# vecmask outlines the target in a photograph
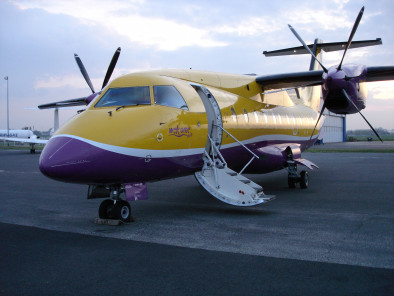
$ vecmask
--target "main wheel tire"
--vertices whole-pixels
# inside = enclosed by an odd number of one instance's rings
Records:
[[[289,175],[288,178],[288,187],[292,189],[296,187],[296,182],[293,177],[292,179]]]
[[[131,213],[131,209],[130,205],[127,201],[121,200],[120,200],[115,203],[113,210],[113,217],[122,221],[123,222],[128,222],[132,221]]]
[[[300,186],[303,190],[304,189],[308,188],[309,184],[309,177],[307,172],[306,171],[302,171],[300,175],[301,175],[300,182]]]
[[[106,199],[100,204],[99,211],[99,217],[102,219],[108,219],[112,218],[113,214],[114,205],[114,201],[110,199]]]

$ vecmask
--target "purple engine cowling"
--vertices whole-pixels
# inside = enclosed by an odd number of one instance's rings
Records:
[[[352,114],[358,112],[342,92],[345,90],[348,96],[360,111],[366,107],[367,89],[362,85],[366,80],[367,68],[362,65],[344,65],[339,71],[336,66],[329,68],[327,73],[323,73],[323,84],[322,88],[323,92],[323,97],[325,101],[325,107],[330,111],[337,114]]]
[[[87,105],[89,105],[93,99],[94,99],[99,95],[102,93],[100,92],[96,93],[94,93],[90,95],[85,98],[86,104]]]

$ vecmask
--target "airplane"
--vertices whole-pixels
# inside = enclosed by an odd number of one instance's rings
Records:
[[[13,142],[28,143],[30,146],[30,154],[35,154],[36,152],[35,145],[38,144],[44,145],[49,141],[45,139],[41,139],[30,130],[0,130],[0,140],[9,142]],[[54,108],[54,127],[50,129],[49,135],[52,136],[59,127],[59,108]],[[68,107],[61,107],[64,109],[75,109],[75,107],[71,107],[67,106]],[[27,109],[37,109],[35,108],[24,108]],[[41,109],[46,109],[44,105]],[[69,101],[68,105],[71,105]]]
[[[28,143],[30,146],[30,153],[33,154],[35,153],[35,145],[38,144],[45,144],[49,141],[47,140],[41,139],[30,130],[0,130],[0,140],[11,142],[15,142]]]
[[[252,206],[269,202],[276,197],[264,193],[262,187],[243,175],[249,173],[266,173],[286,169],[288,173],[288,187],[295,188],[298,183],[302,189],[310,185],[307,171],[298,172],[298,165],[309,169],[318,168],[315,164],[301,157],[301,153],[313,145],[317,139],[323,122],[322,115],[325,109],[338,114],[360,113],[378,137],[377,133],[360,111],[365,108],[366,100],[365,82],[394,79],[394,66],[369,67],[360,65],[344,65],[347,49],[382,44],[381,39],[360,41],[352,41],[364,11],[364,6],[359,13],[347,42],[324,43],[317,38],[313,44],[307,45],[292,26],[288,26],[303,46],[264,52],[265,56],[275,56],[299,54],[311,54],[310,71],[269,75],[240,75],[191,70],[158,70],[134,73],[121,76],[108,83],[122,49],[117,49],[109,65],[101,90],[95,91],[85,68],[78,54],[74,56],[80,70],[93,94],[85,97],[37,106],[45,108],[86,105],[75,117],[57,131],[44,147],[39,160],[39,168],[44,175],[55,180],[88,185],[88,199],[107,198],[99,205],[99,217],[103,219],[117,219],[124,222],[132,221],[130,201],[148,199],[147,183],[194,174],[197,180],[206,191],[223,202],[236,206]],[[322,51],[331,51],[344,50],[342,59],[338,65],[327,68],[322,64]],[[320,110],[321,90],[324,102]]]

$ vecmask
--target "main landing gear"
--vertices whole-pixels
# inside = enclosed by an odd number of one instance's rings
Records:
[[[35,152],[35,144],[30,144],[30,154],[35,154],[36,150]]]
[[[309,184],[309,177],[307,172],[305,171],[301,171],[300,175],[296,172],[295,174],[289,171],[288,176],[288,184],[289,188],[295,188],[297,183],[299,183],[301,188],[304,189],[308,188]]]
[[[99,218],[104,219],[109,219],[118,220],[125,223],[134,221],[131,215],[131,208],[129,202],[121,198],[125,191],[124,186],[120,185],[103,186],[97,185],[90,185],[88,192],[88,199],[111,197],[109,199],[105,199],[100,205],[98,213],[99,213]]]
[[[297,183],[299,183],[301,188],[304,189],[308,188],[309,184],[309,177],[307,172],[305,171],[301,171],[300,175],[297,171],[297,165],[293,158],[293,156],[290,149],[290,151],[287,151],[288,159],[287,157],[286,163],[286,167],[288,171],[288,184],[289,188],[295,188]]]

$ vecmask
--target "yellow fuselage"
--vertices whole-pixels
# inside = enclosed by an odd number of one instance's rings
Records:
[[[222,125],[231,135],[264,157],[250,169],[257,172],[267,172],[282,168],[282,155],[286,146],[296,147],[300,151],[312,145],[314,140],[309,140],[318,116],[316,108],[312,107],[316,102],[305,102],[298,98],[290,98],[286,91],[263,95],[263,90],[255,81],[255,77],[247,75],[233,75],[207,72],[174,70],[164,70],[131,74],[120,77],[114,80],[87,106],[86,110],[78,114],[56,132],[53,141],[60,142],[47,150],[58,155],[70,145],[70,140],[83,142],[85,146],[80,147],[76,144],[74,150],[82,151],[73,158],[66,153],[56,162],[51,163],[51,167],[63,167],[69,169],[86,166],[95,163],[93,167],[99,170],[111,170],[109,162],[100,167],[99,164],[110,158],[105,152],[114,153],[116,161],[123,162],[117,155],[132,157],[137,163],[133,162],[128,165],[129,169],[125,168],[120,170],[123,177],[102,178],[98,175],[91,180],[84,179],[83,168],[67,181],[90,183],[128,182],[138,180],[148,181],[193,173],[202,165],[201,157],[206,146],[209,124],[205,107],[199,95],[191,83],[205,86],[214,97],[220,109]],[[97,107],[96,105],[108,90],[140,86],[149,87],[150,100],[149,104],[128,106],[111,106]],[[187,108],[177,108],[155,104],[155,97],[153,89],[156,86],[174,86],[186,102]],[[226,132],[221,139],[221,149],[230,166],[237,167],[249,157],[239,150],[239,145]],[[166,171],[160,166],[167,166]],[[138,170],[128,175],[131,170]],[[60,174],[58,179],[65,179]]]

